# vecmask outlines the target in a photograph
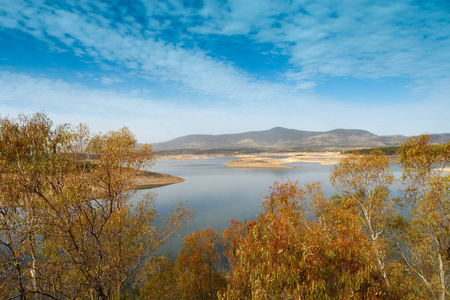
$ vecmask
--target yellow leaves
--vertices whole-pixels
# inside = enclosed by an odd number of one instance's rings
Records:
[[[401,147],[400,160],[402,167],[402,182],[406,188],[405,197],[409,206],[409,213],[410,219],[404,227],[403,238],[399,244],[405,249],[404,254],[405,260],[411,272],[416,274],[423,290],[434,297],[444,297],[448,292],[448,288],[442,288],[450,280],[448,251],[450,243],[449,235],[450,215],[450,187],[448,183],[448,177],[442,173],[443,169],[450,164],[450,143],[444,144],[432,144],[429,134],[408,139]]]
[[[153,198],[147,197],[137,204],[136,210],[131,210],[130,199],[133,179],[139,168],[153,163],[154,153],[148,144],[137,148],[134,136],[127,128],[102,135],[97,133],[92,139],[86,124],[75,128],[65,125],[55,127],[45,115],[37,114],[32,117],[21,116],[16,120],[0,119],[0,162],[2,182],[0,186],[0,200],[14,206],[0,207],[0,224],[7,222],[11,229],[10,241],[18,252],[8,252],[10,256],[20,256],[24,273],[33,265],[39,269],[41,276],[38,282],[31,283],[28,277],[23,276],[12,284],[21,284],[23,292],[46,293],[56,298],[77,297],[119,298],[124,288],[146,258],[160,246],[192,216],[191,208],[184,204],[177,206],[166,219],[160,219],[153,207]],[[6,271],[9,275],[14,269],[0,270],[1,277]],[[0,226],[2,237],[4,228]],[[0,262],[4,252],[0,252]]]
[[[222,259],[218,250],[220,242],[219,235],[210,228],[193,232],[185,237],[182,249],[179,254],[175,264],[167,261],[159,264],[158,267],[163,266],[161,270],[152,273],[154,262],[158,262],[161,258],[152,258],[147,264],[147,271],[150,275],[141,292],[144,299],[217,299],[217,291],[225,289],[225,280],[222,274]],[[164,294],[160,293],[161,289],[168,291]]]

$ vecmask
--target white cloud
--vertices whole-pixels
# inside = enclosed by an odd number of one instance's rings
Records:
[[[155,98],[143,95],[139,92],[120,93],[89,88],[85,86],[70,84],[61,80],[56,80],[22,74],[0,71],[0,106],[1,116],[9,115],[13,117],[20,113],[46,112],[55,123],[86,123],[95,131],[116,130],[127,125],[137,136],[140,142],[158,142],[184,135],[196,133],[214,134],[267,129],[277,126],[306,130],[326,131],[337,128],[359,128],[368,130],[378,134],[403,134],[407,135],[442,132],[444,128],[450,128],[450,122],[447,115],[450,110],[450,104],[447,99],[448,89],[424,101],[405,104],[350,104],[312,95],[303,97],[299,102],[294,98],[284,98],[278,94],[279,100],[269,105],[262,106],[255,103],[245,103],[230,105],[224,102],[214,103],[195,102],[189,99],[186,103],[175,103],[167,99]],[[438,84],[450,86],[449,81]]]
[[[0,19],[1,26],[28,32],[37,38],[52,42],[56,38],[79,55],[83,53],[95,58],[121,64],[127,68],[139,70],[142,76],[151,76],[153,80],[178,82],[187,88],[218,97],[239,98],[251,98],[255,90],[290,89],[287,85],[273,85],[269,82],[259,81],[253,76],[225,62],[208,57],[207,52],[198,48],[186,49],[179,44],[170,43],[160,36],[156,39],[154,34],[160,34],[161,30],[173,27],[172,21],[177,20],[191,32],[199,34],[245,35],[259,43],[273,43],[290,56],[289,62],[296,68],[286,72],[285,79],[297,82],[298,88],[309,88],[329,77],[348,76],[363,78],[403,77],[415,79],[448,77],[450,65],[450,24],[444,20],[450,19],[449,11],[428,5],[417,5],[408,1],[399,1],[384,3],[369,3],[365,1],[294,1],[290,2],[265,0],[254,2],[230,0],[225,4],[220,1],[207,0],[200,9],[185,7],[178,1],[145,1],[148,24],[129,23],[136,18],[128,15],[122,15],[126,23],[114,23],[105,4],[89,1],[80,2],[84,10],[79,10],[75,5],[71,10],[17,0],[12,5],[0,4],[0,9],[5,13]],[[191,23],[200,18],[203,23]],[[93,10],[94,6],[102,12]]]

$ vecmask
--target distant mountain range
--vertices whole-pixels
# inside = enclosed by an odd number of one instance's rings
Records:
[[[207,135],[189,135],[176,138],[167,142],[157,143],[153,144],[154,149],[160,153],[206,153],[229,152],[248,152],[271,151],[289,151],[312,150],[339,149],[370,147],[381,147],[398,146],[405,141],[408,137],[399,135],[387,136],[378,136],[365,130],[351,129],[337,129],[325,132],[296,130],[279,127],[276,127],[269,130],[261,131],[254,131],[235,134]],[[436,143],[442,143],[450,141],[450,134],[431,134],[432,140]]]

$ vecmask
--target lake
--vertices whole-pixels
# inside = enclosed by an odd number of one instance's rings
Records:
[[[226,162],[237,158],[235,157],[218,157],[220,158],[181,160],[158,160],[152,171],[178,176],[184,178],[185,182],[150,190],[156,194],[156,209],[163,215],[167,215],[171,206],[181,201],[187,201],[194,209],[194,216],[188,227],[184,227],[182,232],[181,237],[195,230],[210,227],[217,231],[227,228],[232,219],[242,221],[246,219],[255,218],[261,209],[262,194],[271,192],[269,187],[275,182],[290,179],[300,181],[300,186],[316,181],[321,181],[327,196],[331,196],[334,192],[328,178],[334,166],[314,163],[291,163],[294,168],[284,169],[250,169],[230,168],[225,166]],[[158,252],[162,253],[170,253],[174,258],[182,246],[182,238],[174,237],[169,244]]]

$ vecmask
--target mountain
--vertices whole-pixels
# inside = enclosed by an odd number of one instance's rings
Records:
[[[166,142],[152,144],[155,150],[161,153],[168,152],[174,152],[199,153],[236,151],[246,152],[257,151],[290,151],[320,149],[360,147],[377,147],[398,146],[408,138],[400,135],[388,136],[378,136],[365,130],[351,129],[337,129],[325,132],[296,130],[279,127],[276,127],[269,130],[261,131],[255,131],[233,134],[209,135],[189,135],[176,138]],[[445,142],[450,141],[450,134],[436,134],[432,136],[434,142]]]

